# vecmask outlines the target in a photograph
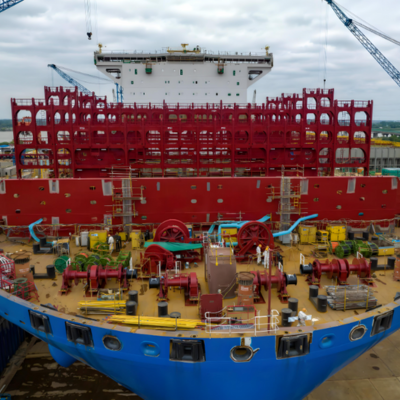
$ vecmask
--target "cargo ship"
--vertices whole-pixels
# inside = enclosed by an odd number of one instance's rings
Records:
[[[396,256],[398,247],[400,198],[397,176],[368,177],[373,101],[336,101],[333,89],[303,89],[303,93],[266,99],[262,104],[242,103],[249,86],[273,68],[273,54],[216,54],[184,45],[181,50],[156,53],[94,52],[96,67],[117,82],[124,103],[109,103],[106,97],[80,93],[76,88],[45,88],[45,99],[11,99],[17,179],[0,179],[0,194],[2,226],[0,264],[0,316],[49,344],[52,357],[65,368],[77,360],[89,365],[145,399],[228,398],[258,397],[300,400],[337,371],[400,328],[400,264]],[[31,252],[21,251],[21,242],[29,246]]]

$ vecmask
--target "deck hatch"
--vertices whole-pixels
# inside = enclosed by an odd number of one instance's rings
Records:
[[[379,315],[374,318],[373,325],[371,333],[371,336],[373,336],[386,331],[387,330],[391,328],[393,317],[394,312],[393,310],[389,312],[381,315]]]
[[[277,357],[279,359],[283,359],[301,356],[308,354],[310,350],[309,348],[308,335],[299,335],[295,336],[281,337],[279,340],[278,352]]]
[[[66,322],[66,329],[67,337],[68,341],[70,341],[76,344],[80,344],[85,346],[94,347],[93,342],[92,335],[90,327],[86,327],[76,324],[70,322]]]
[[[172,339],[170,343],[170,360],[176,361],[199,362],[205,362],[205,353],[204,342],[201,340],[178,340]]]
[[[29,310],[29,314],[31,325],[33,328],[41,332],[48,334],[52,334],[52,331],[50,323],[48,316]]]

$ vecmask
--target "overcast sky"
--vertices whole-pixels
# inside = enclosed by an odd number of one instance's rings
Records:
[[[121,0],[92,0],[92,11],[93,41],[87,40],[84,7],[84,0],[26,0],[0,14],[0,118],[11,118],[10,98],[43,98],[43,86],[52,86],[52,74],[47,64],[52,63],[91,74],[98,74],[93,63],[93,53],[99,40],[109,50],[132,50],[159,51],[164,47],[179,48],[182,42],[216,51],[261,52],[265,45],[269,45],[274,57],[274,67],[271,73],[251,87],[247,96],[251,101],[253,89],[257,89],[257,102],[262,102],[266,96],[278,96],[282,93],[301,93],[303,88],[323,87],[324,47],[327,21],[328,25],[327,70],[327,88],[335,88],[337,99],[374,100],[374,119],[387,119],[400,120],[400,88],[367,52],[338,19],[331,8],[322,0],[186,0],[149,0],[145,1]],[[341,0],[340,3],[360,17],[392,37],[400,40],[400,13],[399,0]],[[400,69],[400,47],[366,31],[368,36],[394,65]],[[83,84],[100,95],[111,95],[112,85]],[[53,77],[55,85],[67,85],[55,72]],[[97,2],[97,19],[95,12]]]

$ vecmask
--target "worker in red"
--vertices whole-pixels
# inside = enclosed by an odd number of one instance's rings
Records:
[[[108,237],[109,251],[110,256],[112,255],[114,247],[114,240],[113,235],[112,237],[109,233]]]

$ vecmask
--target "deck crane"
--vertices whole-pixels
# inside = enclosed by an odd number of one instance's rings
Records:
[[[21,2],[25,0],[0,0],[0,13]]]
[[[92,92],[85,87],[72,77],[63,70],[67,70],[76,73],[93,78],[104,82],[97,82],[103,84],[107,84],[114,83],[110,80],[88,74],[83,73],[76,71],[63,67],[59,67],[54,64],[48,64],[48,67],[52,68],[55,71],[64,79],[69,83],[74,86],[78,87],[78,88],[82,93],[91,94]],[[123,90],[122,86],[115,83],[116,87],[116,90],[113,89],[114,102],[123,103]],[[116,97],[115,95],[116,92]]]
[[[325,0],[331,7],[340,20],[350,31],[364,47],[375,59],[394,81],[400,86],[400,73],[368,38],[364,34],[358,27],[358,25],[396,44],[400,45],[400,43],[391,38],[383,34],[352,19],[348,18],[346,14],[342,11],[334,0]]]
[[[54,64],[48,64],[48,68],[49,67],[56,71],[61,77],[74,86],[78,87],[79,90],[83,93],[87,94],[91,94],[91,91],[90,91],[66,73],[59,68]]]

